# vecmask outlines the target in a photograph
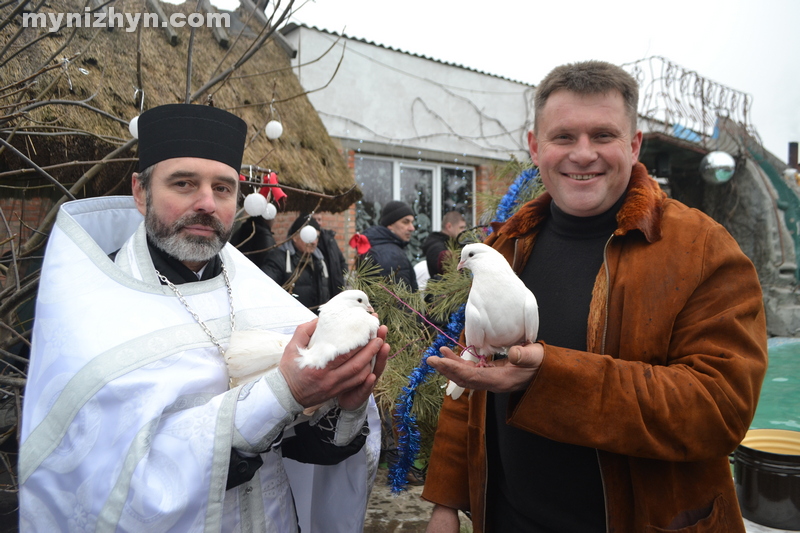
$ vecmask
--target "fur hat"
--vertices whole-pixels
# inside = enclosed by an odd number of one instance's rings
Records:
[[[382,226],[387,227],[399,220],[409,215],[414,216],[415,215],[411,208],[405,202],[399,201],[390,201],[383,207],[379,223]]]

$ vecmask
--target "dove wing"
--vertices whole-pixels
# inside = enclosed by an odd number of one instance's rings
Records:
[[[339,353],[346,353],[358,347],[365,346],[371,339],[375,337],[379,324],[379,320],[368,313],[360,309],[353,309],[346,313],[341,313],[337,315],[336,319],[326,324],[326,338],[337,339],[337,341],[331,341],[339,346]]]
[[[523,314],[525,326],[525,340],[532,343],[537,339],[539,323],[538,304],[533,294],[529,291],[527,291],[523,309]]]
[[[477,350],[484,345],[485,337],[484,317],[480,307],[480,302],[475,302],[478,298],[471,293],[468,299],[465,310],[465,324],[464,328],[465,334],[465,340],[468,346],[475,346]]]
[[[349,352],[358,347],[366,345],[370,339],[375,337],[379,324],[379,319],[361,310],[351,309],[345,309],[340,312],[327,314],[321,316],[316,329],[310,340],[307,349],[297,349],[302,357],[297,360],[300,367],[311,366],[322,368],[339,355]]]

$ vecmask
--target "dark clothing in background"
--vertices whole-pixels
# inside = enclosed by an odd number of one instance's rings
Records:
[[[329,286],[328,270],[321,252],[317,248],[313,254],[305,255],[297,251],[291,241],[287,241],[278,248],[270,251],[266,261],[261,268],[265,273],[282,286],[295,276],[296,276],[293,286],[287,288],[288,292],[296,297],[303,305],[317,312],[317,307],[328,301],[331,296]]]
[[[408,242],[402,240],[385,226],[373,226],[364,231],[363,235],[367,237],[371,247],[361,258],[369,257],[377,265],[381,267],[381,275],[392,278],[397,282],[402,281],[414,292],[418,291],[418,285],[413,267],[405,251]]]
[[[268,253],[267,249],[275,246],[276,241],[270,227],[270,223],[261,216],[247,218],[232,236],[230,242],[256,265],[262,267],[266,261]],[[254,253],[248,253],[248,252],[258,251]]]
[[[428,271],[430,276],[434,277],[443,273],[442,268],[443,253],[449,250],[448,245],[452,238],[443,232],[432,232],[425,241],[422,246],[423,253],[425,254]]]
[[[326,263],[329,277],[329,290],[330,298],[340,293],[345,285],[345,272],[347,268],[345,259],[335,239],[335,231],[327,229],[322,229],[319,236],[318,247],[322,254]]]

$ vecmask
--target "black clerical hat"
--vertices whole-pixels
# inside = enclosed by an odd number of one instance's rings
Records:
[[[138,119],[139,159],[139,172],[163,160],[180,157],[195,157],[218,161],[228,165],[240,172],[247,129],[246,123],[240,118],[226,111],[208,106],[188,104],[169,104],[153,108],[143,113]]]

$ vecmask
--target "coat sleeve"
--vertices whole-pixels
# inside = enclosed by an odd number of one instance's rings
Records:
[[[448,507],[465,511],[470,511],[468,464],[468,416],[469,410],[468,395],[464,394],[457,400],[445,397],[440,413],[422,495],[425,500]]]
[[[754,267],[729,234],[717,223],[681,242],[682,246],[665,248],[673,257],[643,252],[620,261],[608,292],[610,305],[603,339],[607,337],[607,356],[546,345],[543,364],[519,402],[509,407],[508,424],[556,440],[624,455],[668,461],[699,461],[730,454],[743,438],[754,415],[766,367],[766,325],[760,285]]]

